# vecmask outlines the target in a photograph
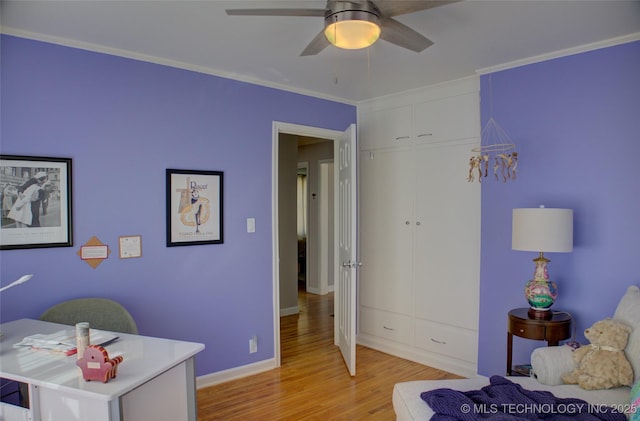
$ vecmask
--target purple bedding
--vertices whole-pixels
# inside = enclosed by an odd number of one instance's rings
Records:
[[[583,400],[575,398],[559,398],[546,391],[531,391],[501,376],[491,376],[490,384],[478,390],[464,392],[446,388],[432,390],[421,393],[421,397],[432,409],[435,414],[430,420],[435,421],[447,421],[462,420],[466,421],[481,420],[509,421],[520,420],[567,420],[590,421],[602,420],[609,421],[627,421],[626,416],[610,407],[602,405],[591,405]]]

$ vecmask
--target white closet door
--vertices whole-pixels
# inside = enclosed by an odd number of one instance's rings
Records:
[[[479,96],[477,92],[438,99],[416,104],[414,108],[415,116],[415,135],[417,143],[430,143],[473,138],[477,136],[480,126],[480,115],[478,111],[479,103]]]
[[[361,280],[360,299],[361,305],[382,310],[413,316],[413,291],[412,232],[415,227],[413,212],[413,199],[412,152],[408,150],[385,150],[371,153],[365,152],[361,154],[360,165],[361,176],[360,183],[361,206],[360,210],[361,248]]]
[[[473,142],[450,143],[416,148],[416,217],[415,244],[415,296],[416,316],[425,319],[438,321],[470,329],[477,329],[480,256],[480,184],[467,182],[468,164],[471,148],[477,144],[477,140]]]

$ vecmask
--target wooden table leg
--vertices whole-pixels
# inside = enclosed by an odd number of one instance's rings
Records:
[[[513,336],[512,334],[508,332],[507,335],[507,368],[506,373],[507,371],[507,376],[511,376],[512,372],[512,354],[513,340]]]

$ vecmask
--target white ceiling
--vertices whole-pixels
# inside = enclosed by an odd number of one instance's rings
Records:
[[[300,8],[325,8],[325,0],[282,1],[154,0],[106,0],[62,1],[2,0],[0,12],[3,33],[52,42],[180,67],[352,103],[380,96],[472,75],[480,70],[556,56],[568,49],[572,52],[640,39],[640,1],[606,0],[466,0],[395,18],[433,40],[434,45],[417,54],[381,40],[366,50],[341,50],[331,46],[315,56],[300,57],[300,53],[323,27],[323,19],[315,17],[246,17],[225,15],[225,8]]]

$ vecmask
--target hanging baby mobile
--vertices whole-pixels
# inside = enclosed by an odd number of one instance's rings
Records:
[[[472,149],[473,154],[469,160],[468,182],[474,182],[477,178],[478,182],[482,182],[482,178],[489,176],[490,167],[495,180],[501,180],[505,182],[508,180],[515,180],[518,163],[518,154],[515,149],[515,145],[511,140],[508,135],[493,118],[492,95],[492,83],[490,75],[489,80],[490,108],[490,118],[481,133],[481,145]]]

